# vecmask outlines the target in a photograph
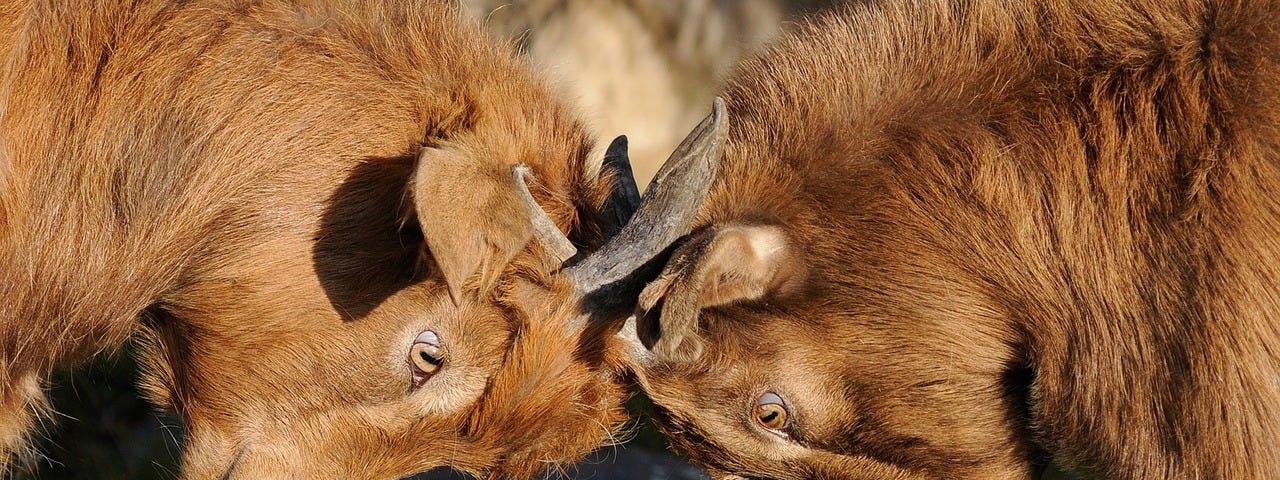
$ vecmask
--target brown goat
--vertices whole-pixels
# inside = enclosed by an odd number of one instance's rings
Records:
[[[772,478],[1030,478],[1052,460],[1100,478],[1270,478],[1280,471],[1280,138],[1280,6],[1273,1],[914,1],[865,3],[812,24],[740,69],[725,93],[731,121],[719,178],[699,215],[698,228],[641,296],[634,367],[673,441],[719,475]]]
[[[574,460],[608,440],[625,413],[608,342],[584,342],[583,287],[593,276],[559,269],[578,246],[597,247],[621,224],[599,220],[600,209],[622,222],[639,203],[631,181],[610,187],[627,169],[624,155],[607,164],[598,183],[588,155],[594,141],[517,61],[442,4],[367,1],[135,2],[127,5],[0,1],[0,363],[0,474],[11,463],[43,408],[42,384],[49,371],[144,337],[145,388],[153,402],[177,411],[188,432],[182,471],[185,478],[395,478],[444,464],[476,474],[530,476],[553,462]],[[624,271],[636,262],[589,255],[581,265],[607,261]],[[530,242],[563,228],[574,242]],[[674,230],[657,230],[659,242],[688,231],[685,220]],[[670,188],[681,186],[686,163],[676,162]],[[532,174],[537,204],[521,181]]]

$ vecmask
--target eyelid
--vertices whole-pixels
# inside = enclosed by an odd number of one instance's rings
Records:
[[[414,343],[426,343],[438,346],[440,345],[438,334],[431,330],[426,330],[422,332],[415,338]]]
[[[758,397],[757,405],[763,405],[773,403],[779,404],[786,408],[788,406],[781,396],[772,391],[767,391]]]

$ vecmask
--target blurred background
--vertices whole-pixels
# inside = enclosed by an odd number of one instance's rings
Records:
[[[710,113],[711,102],[726,77],[738,63],[808,16],[838,6],[838,0],[464,0],[460,2],[465,14],[482,23],[493,37],[525,53],[534,68],[550,81],[552,88],[587,120],[599,139],[600,153],[614,136],[627,134],[638,186],[642,189],[667,156],[704,116]]]
[[[531,64],[590,125],[600,142],[596,158],[603,158],[604,148],[615,135],[628,135],[637,181],[641,189],[678,143],[709,111],[712,99],[735,65],[808,17],[839,6],[838,0],[459,0],[463,14],[483,24],[490,35],[524,53]],[[132,345],[115,355],[98,358],[72,372],[58,372],[51,380],[51,400],[58,413],[54,421],[44,426],[37,445],[43,456],[32,471],[18,473],[17,478],[46,479],[177,479],[183,432],[175,416],[155,410],[138,398]],[[548,473],[548,478],[607,479],[698,479],[706,476],[671,452],[645,415],[648,405],[642,397],[629,403],[636,416],[633,439],[623,445],[606,447],[583,463],[566,467],[563,473]],[[453,472],[442,470],[416,476],[416,480],[465,478]],[[1045,478],[1068,478],[1052,472]]]

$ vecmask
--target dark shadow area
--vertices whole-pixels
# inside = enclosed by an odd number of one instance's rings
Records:
[[[138,369],[134,356],[135,348],[130,344],[115,355],[100,358],[69,373],[60,371],[52,377],[51,401],[58,414],[54,424],[46,428],[48,435],[35,443],[45,458],[37,462],[30,471],[16,473],[14,479],[46,480],[119,479],[157,480],[178,478],[183,434],[178,419],[158,412],[141,398],[135,385]],[[652,408],[647,399],[638,395],[626,404],[636,423],[633,438],[624,445],[602,448],[580,464],[564,466],[562,472],[550,471],[539,480],[597,479],[640,480],[700,480],[708,478],[702,471],[667,451],[666,441],[649,417]],[[410,477],[414,480],[467,480],[471,478],[445,467]]]
[[[136,479],[140,480],[177,478],[183,432],[176,417],[160,413],[140,398],[135,384],[138,374],[133,345],[129,344],[115,355],[99,358],[70,372],[57,372],[51,377],[49,396],[56,413],[52,424],[45,426],[44,435],[37,434],[35,444],[43,457],[36,462],[30,471],[16,473],[14,479]]]
[[[688,234],[677,239],[670,245],[621,279],[601,287],[585,295],[581,305],[581,312],[588,314],[590,323],[599,323],[611,318],[624,318],[633,310],[644,287],[659,275],[673,252],[688,239]]]
[[[646,285],[660,274],[669,257],[688,237],[687,235],[678,239],[665,249],[620,280],[601,287],[584,295],[579,311],[587,316],[587,326],[579,338],[575,357],[592,365],[600,365],[604,357],[606,341],[621,329],[626,318],[636,309],[640,293]]]
[[[393,294],[414,281],[422,235],[416,222],[403,220],[402,212],[412,212],[412,204],[405,191],[413,172],[414,159],[410,157],[368,159],[357,166],[328,200],[315,239],[312,256],[318,278],[331,303],[347,322],[362,318]]]
[[[147,480],[178,479],[183,433],[176,418],[158,413],[139,397],[135,383],[138,367],[134,359],[135,348],[130,344],[115,355],[99,358],[69,373],[64,371],[55,373],[51,380],[50,400],[58,413],[53,424],[45,427],[46,435],[34,442],[44,456],[30,471],[16,472],[14,479],[50,480],[129,479]],[[539,480],[593,479],[606,480],[701,480],[709,478],[701,470],[667,451],[667,443],[651,419],[653,407],[644,396],[637,395],[626,405],[637,423],[634,437],[624,445],[603,448],[581,463],[563,467],[563,473],[551,470]],[[413,480],[470,480],[468,476],[445,468],[409,477]],[[1080,480],[1085,477],[1049,466],[1042,477],[1046,480]],[[1028,371],[1010,371],[1010,385],[1026,385]]]
[[[1031,403],[1032,386],[1035,380],[1034,366],[1028,361],[1019,361],[1011,364],[1005,372],[1002,379],[1004,394],[1005,411],[1010,412],[1010,420],[1025,438],[1035,438],[1034,427],[1031,423],[1033,407]],[[1033,464],[1039,473],[1037,477],[1043,480],[1081,480],[1085,479],[1079,473],[1052,463],[1052,455],[1039,446],[1033,444],[1026,453],[1028,463]]]
[[[1035,438],[1032,424],[1030,424],[1034,408],[1031,403],[1032,393],[1032,385],[1035,379],[1035,371],[1029,362],[1020,360],[1008,366],[1002,378],[1001,385],[1004,391],[1003,400],[1005,406],[1004,411],[1009,412],[1009,420],[1024,438]],[[1030,445],[1029,451],[1025,452],[1027,462],[1034,466],[1039,472],[1043,473],[1051,460],[1049,453],[1035,445]]]
[[[675,457],[637,447],[625,446],[607,447],[594,453],[586,460],[578,464],[564,467],[562,471],[550,471],[537,478],[543,480],[705,480],[710,478],[699,469]],[[474,477],[446,468],[441,468],[407,478],[409,480],[470,480]]]
[[[699,469],[673,456],[629,445],[615,447],[607,447],[596,452],[583,462],[563,468],[563,472],[551,471],[544,475],[541,480],[593,480],[697,480],[710,479],[707,475]]]

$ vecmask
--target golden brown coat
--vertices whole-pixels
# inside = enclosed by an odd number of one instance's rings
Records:
[[[517,61],[440,3],[273,1],[255,2],[0,2],[0,372],[0,466],[11,461],[42,409],[41,381],[50,372],[140,335],[146,339],[144,384],[152,400],[179,413],[187,430],[183,477],[395,478],[446,463],[464,471],[527,476],[557,461],[574,460],[607,440],[622,417],[620,388],[609,381],[611,358],[579,351],[574,306],[562,304],[570,289],[534,241],[511,178],[513,164],[528,163],[538,179],[532,191],[555,220],[585,247],[600,243],[593,216],[607,189],[589,174],[591,138]],[[437,332],[447,353],[443,369],[420,388],[413,387],[407,355],[416,335],[425,330]]]
[[[768,478],[1030,478],[1051,459],[1103,478],[1268,478],[1280,470],[1280,192],[1280,10],[1274,1],[1187,1],[1019,2],[922,0],[863,4],[815,23],[740,69],[726,93],[732,127],[719,182],[701,211],[702,232],[674,254],[665,274],[641,298],[649,313],[638,332],[652,349],[640,352],[638,371],[676,443],[717,472]],[[791,411],[785,429],[771,432],[773,406],[752,417],[757,400],[771,402],[779,393]]]

